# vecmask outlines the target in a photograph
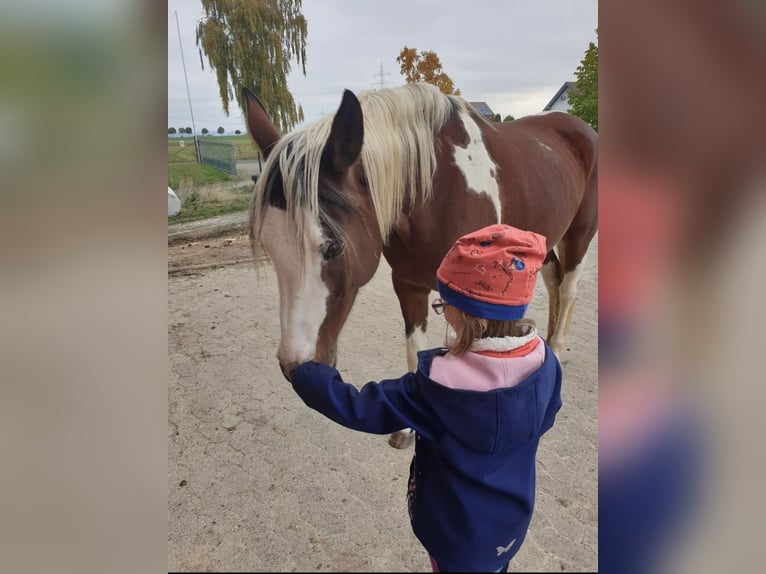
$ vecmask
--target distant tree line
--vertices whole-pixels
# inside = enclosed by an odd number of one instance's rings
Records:
[[[191,127],[180,127],[177,129],[174,127],[168,127],[168,135],[181,134],[186,134],[193,135],[193,131]],[[225,127],[219,126],[216,131],[218,134],[223,135],[225,132]],[[209,131],[208,129],[203,127],[200,132],[204,135],[208,135]],[[236,135],[241,135],[242,131],[238,129],[234,131]]]
[[[192,128],[190,127],[180,127],[177,129],[173,127],[169,127],[168,130],[168,134],[171,135],[178,133],[181,134],[193,134]]]

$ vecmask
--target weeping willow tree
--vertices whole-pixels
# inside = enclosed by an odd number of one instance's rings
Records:
[[[291,69],[291,60],[295,59],[305,76],[305,48],[308,24],[301,12],[302,0],[200,0],[205,14],[197,26],[196,37],[201,63],[204,70],[204,54],[215,72],[224,111],[228,117],[230,104],[233,100],[244,110],[242,87],[248,87],[258,96],[276,125],[285,133],[304,118],[303,109],[296,104],[287,86],[287,77]]]

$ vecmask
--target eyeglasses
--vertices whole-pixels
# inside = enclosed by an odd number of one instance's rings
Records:
[[[446,304],[440,297],[432,301],[431,306],[433,310],[437,315],[441,315],[444,311],[444,308]]]

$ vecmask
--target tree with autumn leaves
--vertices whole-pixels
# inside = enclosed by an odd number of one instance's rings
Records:
[[[443,94],[461,96],[460,89],[455,89],[453,81],[443,70],[438,55],[432,51],[424,51],[419,54],[417,49],[405,46],[400,53],[396,60],[400,65],[400,70],[407,83],[426,82],[436,86]]]

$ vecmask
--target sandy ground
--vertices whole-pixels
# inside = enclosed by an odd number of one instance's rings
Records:
[[[255,269],[246,235],[241,233],[169,245],[168,322],[169,402],[168,445],[168,570],[174,571],[430,571],[429,559],[409,528],[405,496],[411,449],[400,451],[387,446],[386,437],[345,430],[305,406],[281,376],[275,356],[279,339],[278,294],[273,269],[268,265]],[[595,239],[584,268],[573,325],[561,357],[564,370],[563,405],[553,429],[543,437],[538,454],[538,492],[535,512],[526,542],[511,564],[511,571],[597,571],[597,273],[598,243]],[[362,289],[339,342],[339,367],[346,380],[359,386],[369,380],[402,375],[406,368],[402,321],[390,281],[390,271],[384,260],[372,281]],[[547,296],[541,280],[528,313],[545,332]],[[444,336],[444,318],[433,316],[428,337],[431,346],[439,346]]]

